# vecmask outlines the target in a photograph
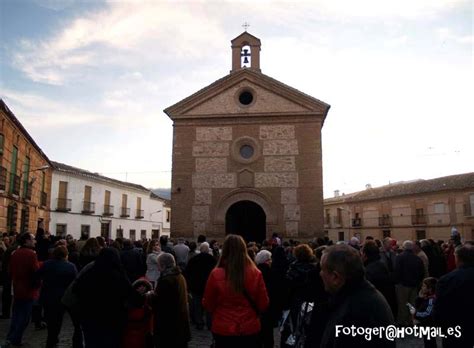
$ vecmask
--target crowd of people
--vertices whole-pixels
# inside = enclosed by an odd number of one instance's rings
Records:
[[[368,236],[363,242],[354,237],[348,242],[333,242],[326,237],[303,243],[292,240],[283,240],[276,234],[259,244],[252,242],[246,243],[239,235],[227,235],[221,247],[216,240],[208,241],[203,234],[193,242],[180,238],[174,243],[165,235],[156,240],[133,241],[126,239],[106,240],[102,237],[74,239],[70,234],[66,238],[54,237],[38,228],[37,233],[4,234],[0,243],[2,298],[2,318],[11,320],[4,346],[21,346],[24,331],[32,320],[37,330],[47,329],[47,348],[57,346],[64,316],[67,311],[74,327],[72,342],[74,348],[117,347],[187,347],[191,337],[191,329],[212,331],[214,348],[252,347],[275,347],[274,337],[278,337],[280,347],[394,347],[395,343],[380,335],[368,341],[365,336],[337,335],[335,326],[372,328],[393,325],[404,327],[419,325],[446,329],[457,327],[461,335],[445,335],[442,347],[472,347],[474,343],[471,315],[474,304],[474,247],[473,242],[461,242],[460,234],[453,234],[448,242],[428,240],[414,241],[397,241],[391,238],[378,240]],[[436,339],[424,337],[425,347],[436,347]]]

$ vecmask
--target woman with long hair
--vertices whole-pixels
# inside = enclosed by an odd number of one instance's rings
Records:
[[[261,329],[259,315],[266,310],[269,303],[267,292],[262,275],[248,255],[244,240],[240,236],[231,234],[226,237],[218,264],[209,276],[203,299],[203,307],[212,314],[212,331],[215,342],[215,348],[228,348],[241,347],[252,348],[261,346],[258,335]]]

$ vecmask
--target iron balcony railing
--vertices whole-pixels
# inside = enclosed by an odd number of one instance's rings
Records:
[[[415,225],[425,225],[427,224],[427,220],[425,215],[416,215],[412,216],[412,224]]]
[[[119,216],[124,217],[129,217],[130,215],[130,208],[122,207],[121,210],[121,215]]]
[[[360,218],[353,218],[352,221],[352,227],[361,227],[362,225],[362,219]]]
[[[379,226],[391,226],[392,224],[392,218],[389,216],[383,216],[378,218],[379,222]]]
[[[87,201],[83,201],[83,206],[82,213],[85,214],[93,214],[95,211],[95,203],[93,202]]]
[[[114,206],[112,205],[104,205],[103,214],[101,215],[106,216],[112,216],[114,213]]]
[[[136,212],[136,216],[135,214],[136,219],[143,219],[144,217],[144,210],[137,209]]]
[[[57,200],[56,211],[66,212],[71,211],[71,207],[72,201],[71,199],[59,198]]]

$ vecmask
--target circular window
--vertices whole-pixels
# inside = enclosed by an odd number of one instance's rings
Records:
[[[255,138],[247,136],[243,136],[234,140],[231,146],[231,156],[233,160],[239,163],[245,164],[249,164],[255,162],[260,158],[261,154],[261,148],[259,142]]]
[[[240,151],[239,152],[242,158],[246,159],[250,159],[254,154],[254,148],[251,146],[246,144],[240,147]]]
[[[253,100],[253,96],[251,92],[247,91],[243,91],[239,96],[239,102],[243,105],[249,105],[251,104]]]

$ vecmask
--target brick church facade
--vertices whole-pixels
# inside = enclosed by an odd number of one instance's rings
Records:
[[[165,110],[173,122],[172,212],[171,236],[193,238],[200,234],[221,240],[229,233],[239,233],[249,240],[261,241],[275,232],[287,238],[309,239],[324,234],[321,135],[321,130],[330,105],[318,100],[261,73],[260,66],[260,40],[245,31],[232,41],[232,70],[229,74]]]

